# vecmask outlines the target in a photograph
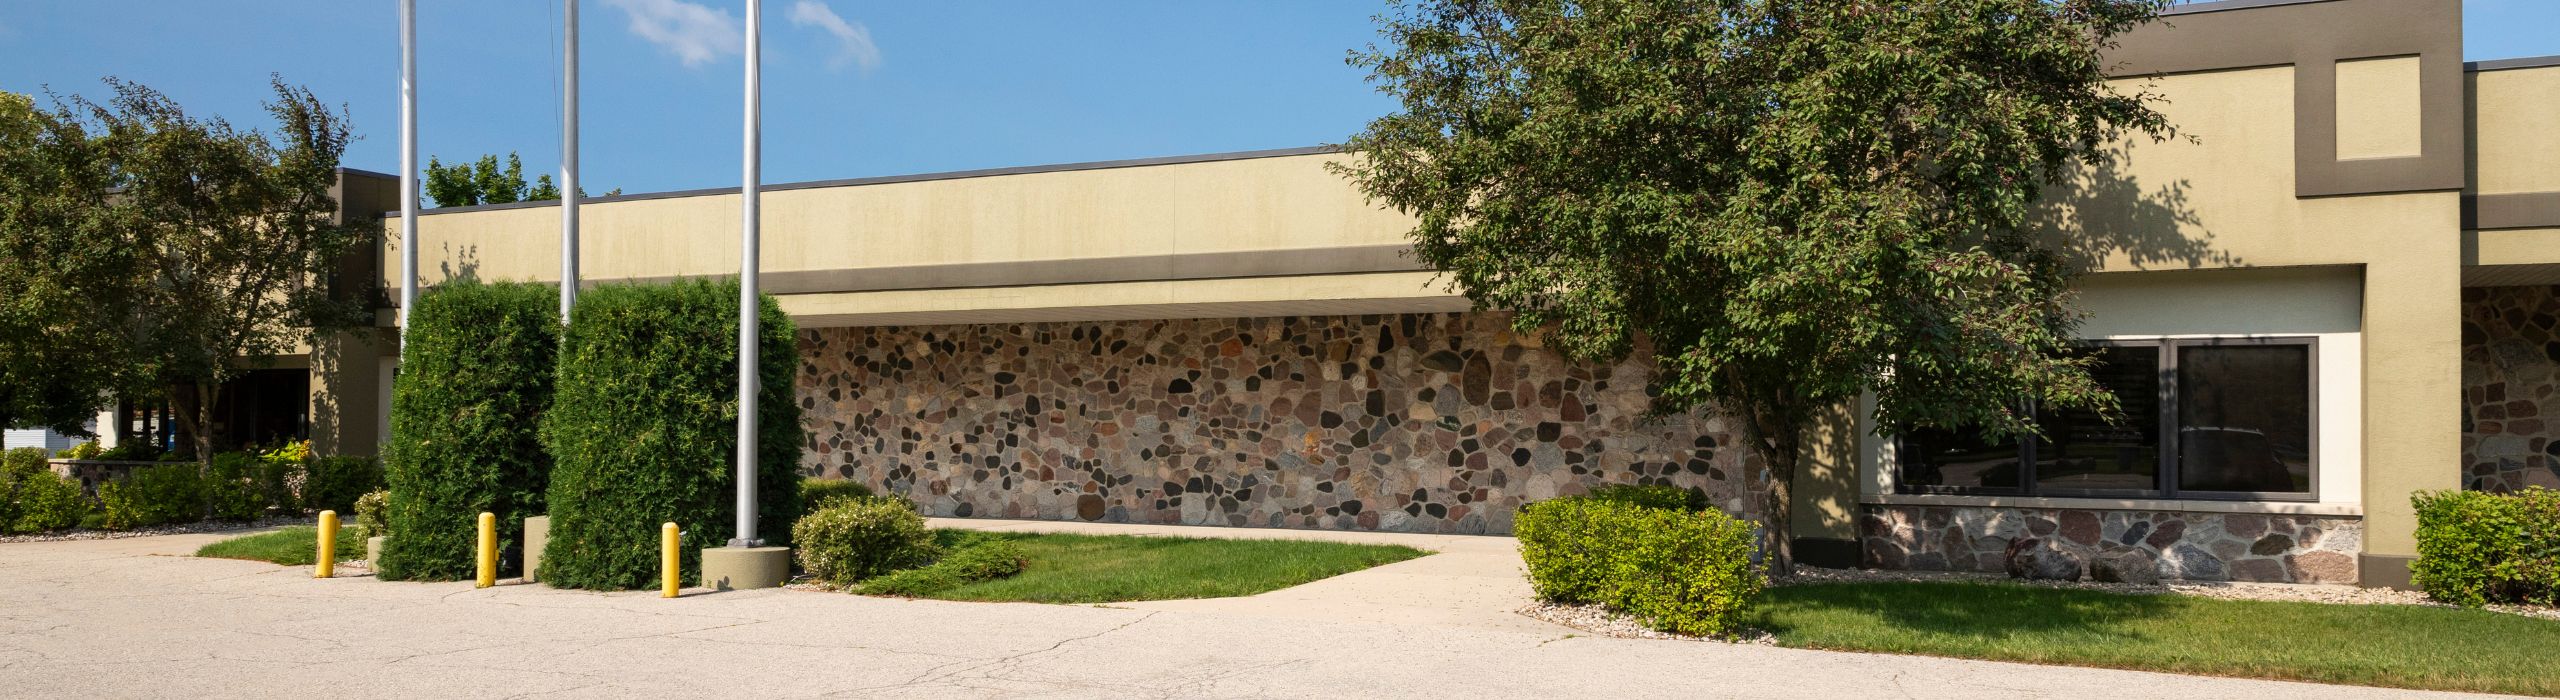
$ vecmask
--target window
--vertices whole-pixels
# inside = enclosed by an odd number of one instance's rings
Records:
[[[2188,339],[2094,342],[2077,351],[2098,358],[2092,377],[2119,397],[2121,415],[2113,424],[2086,410],[2043,409],[2032,411],[2043,436],[2031,439],[1988,440],[1975,430],[1908,430],[1897,445],[1897,488],[1904,493],[2228,499],[2308,500],[2314,495],[2316,393],[2313,338],[2280,339]]]

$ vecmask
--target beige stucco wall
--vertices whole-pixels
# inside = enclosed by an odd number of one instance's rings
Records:
[[[2420,111],[2420,60],[2414,56],[2344,60],[2336,63],[2336,117],[2335,150],[2339,159],[2414,157],[2422,154],[2423,126]]]
[[[1370,205],[1323,165],[1335,156],[1305,155],[1164,165],[773,191],[763,194],[762,269],[771,272],[1400,244],[1410,219]],[[581,275],[590,279],[731,274],[738,269],[739,198],[733,194],[592,203],[582,206]],[[548,206],[420,216],[421,276],[430,284],[471,273],[482,279],[556,281],[559,267],[559,211]],[[397,284],[396,217],[385,223],[395,242],[385,248],[386,284]]]
[[[2468,76],[2474,122],[2471,142],[2474,191],[2483,194],[2497,194],[2560,191],[2560,66],[2475,72]],[[2560,262],[2560,252],[2554,252],[2545,259]]]

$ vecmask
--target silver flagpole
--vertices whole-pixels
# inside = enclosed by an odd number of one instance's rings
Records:
[[[402,57],[400,81],[401,118],[401,208],[402,212],[401,247],[401,294],[398,315],[401,345],[405,348],[405,335],[411,313],[418,303],[417,268],[418,171],[416,154],[415,51],[415,0],[400,0],[400,22]]]
[[[737,440],[736,511],[737,537],[729,542],[730,547],[754,547],[762,545],[757,536],[757,458],[759,359],[759,302],[760,56],[761,0],[747,0],[745,55],[745,82],[742,202],[742,254],[739,339],[739,414]]]
[[[560,313],[563,324],[568,321],[576,300],[579,281],[579,201],[578,190],[579,144],[578,87],[579,73],[578,22],[579,0],[566,0],[566,38],[564,44],[563,150],[560,188],[563,233],[560,287]]]

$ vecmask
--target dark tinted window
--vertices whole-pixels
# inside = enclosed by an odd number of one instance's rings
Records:
[[[2086,350],[2101,360],[2091,370],[2094,379],[2117,395],[2122,415],[2113,424],[2091,411],[2047,408],[2037,416],[2045,437],[2035,451],[2037,484],[2044,492],[2145,491],[2158,489],[2160,421],[2161,360],[2158,346],[2099,346]]]
[[[2021,489],[2019,444],[2013,440],[1987,441],[1975,430],[1918,429],[1908,432],[1902,440],[1896,457],[1901,469],[1900,483],[1915,486],[2006,489]]]
[[[2294,493],[2309,492],[2311,469],[2311,392],[2310,347],[2301,345],[2199,345],[2180,347],[2178,373],[2178,487],[2183,490],[2202,491]]]

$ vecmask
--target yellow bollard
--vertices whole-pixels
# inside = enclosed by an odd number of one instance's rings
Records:
[[[497,567],[496,516],[492,513],[484,512],[479,515],[478,523],[477,556],[477,588],[493,587],[495,583]]]
[[[339,526],[338,517],[334,510],[323,510],[318,517],[316,563],[314,572],[315,578],[329,578],[333,577],[337,530]]]
[[[680,532],[677,524],[672,522],[662,524],[662,598],[678,598],[680,583]]]

